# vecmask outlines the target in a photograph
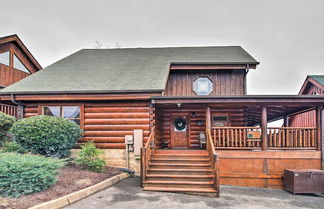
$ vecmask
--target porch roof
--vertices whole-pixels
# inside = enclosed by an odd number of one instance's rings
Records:
[[[236,96],[230,95],[232,96],[196,96],[192,97],[166,96],[160,96],[152,97],[152,103],[160,105],[184,104],[195,104],[208,105],[214,107],[222,107],[226,106],[239,107],[243,109],[247,125],[255,125],[260,124],[261,120],[261,106],[267,106],[268,112],[267,116],[269,122],[277,120],[282,118],[285,116],[289,116],[314,109],[317,106],[324,106],[324,95],[234,95]]]

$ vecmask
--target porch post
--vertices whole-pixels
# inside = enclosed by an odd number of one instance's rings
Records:
[[[284,117],[284,122],[283,126],[285,127],[289,127],[289,118],[286,114]]]
[[[321,130],[322,132],[321,127],[321,108],[322,107],[318,106],[316,108],[316,132],[317,146],[317,150],[320,151],[322,147],[322,137]]]
[[[211,131],[211,113],[210,108],[208,105],[206,111],[206,139],[208,139],[208,134],[207,136],[208,132],[207,131]],[[207,140],[206,148],[208,149],[209,145],[209,140]]]
[[[267,145],[268,147],[267,142],[267,108],[266,106],[262,106],[261,109],[261,126],[262,142],[262,149],[263,151],[267,150]]]
[[[209,106],[207,106],[206,115],[206,129],[209,129],[210,131],[211,127],[211,111]]]

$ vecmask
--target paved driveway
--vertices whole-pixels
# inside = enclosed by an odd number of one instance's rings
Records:
[[[293,195],[287,192],[280,190],[263,189],[225,186],[221,186],[221,197],[217,198],[191,195],[180,194],[161,192],[153,192],[143,191],[138,178],[128,178],[109,188],[77,202],[65,208],[68,209],[108,209],[112,208],[117,209],[138,209],[183,208],[187,209],[212,208],[231,208],[254,209],[274,208],[277,209],[304,208],[309,208],[324,209],[324,195]]]

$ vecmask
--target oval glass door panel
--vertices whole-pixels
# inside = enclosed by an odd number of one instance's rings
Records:
[[[187,128],[187,123],[185,118],[183,117],[178,117],[174,119],[174,131],[179,132],[186,132]]]

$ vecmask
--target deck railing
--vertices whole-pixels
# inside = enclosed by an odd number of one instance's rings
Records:
[[[215,147],[215,146],[212,139],[211,132],[209,129],[206,130],[207,134],[207,149],[209,153],[209,155],[211,159],[212,164],[213,182],[213,186],[216,191],[216,195],[218,198],[220,191],[220,186],[219,188],[220,183],[219,178],[219,157],[216,152]]]
[[[272,128],[268,128],[268,149],[316,149],[317,147],[316,132],[316,128],[310,127],[270,127]]]
[[[152,129],[148,139],[144,147],[141,148],[141,184],[143,187],[143,182],[145,182],[147,174],[148,166],[149,166],[149,162],[151,159],[151,157],[154,153],[155,145],[154,140],[155,142],[155,130],[153,126],[153,129]]]
[[[2,112],[12,116],[17,117],[17,106],[8,105],[4,104],[0,104],[0,112]]]
[[[261,128],[257,127],[213,127],[212,130],[213,136],[213,140],[216,148],[221,149],[257,149],[261,147]]]
[[[313,149],[317,149],[318,146],[316,138],[316,128],[312,127],[271,127],[267,129],[267,145],[266,149],[273,150],[277,150],[302,149],[306,150]],[[212,138],[216,149],[258,149],[262,149],[262,135],[260,127],[212,127]]]

